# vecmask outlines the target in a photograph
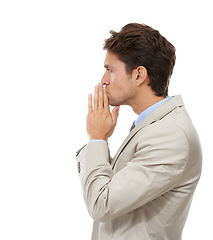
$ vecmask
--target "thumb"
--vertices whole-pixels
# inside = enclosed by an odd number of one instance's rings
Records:
[[[117,120],[119,113],[120,106],[115,106],[117,107],[114,107],[112,111],[112,115],[113,123],[116,124],[117,122]]]

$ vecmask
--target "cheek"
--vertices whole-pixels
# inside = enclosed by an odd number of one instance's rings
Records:
[[[121,92],[121,94],[125,94],[129,91],[130,83],[129,79],[126,78],[126,76],[122,76],[124,77],[120,77],[119,79],[116,79],[115,84],[116,87],[119,92]]]
[[[122,89],[122,87],[120,81],[117,79],[112,79],[111,84],[112,91],[117,92],[117,93],[121,91]]]
[[[120,75],[114,73],[114,75],[112,72],[111,77],[111,82],[110,80],[111,86],[115,87],[117,88],[115,89],[122,88],[123,83],[122,78]]]

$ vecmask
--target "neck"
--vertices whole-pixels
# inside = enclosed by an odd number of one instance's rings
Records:
[[[130,105],[135,113],[139,115],[140,114],[145,110],[156,103],[164,99],[166,97],[160,96],[160,97],[153,94],[142,94],[134,100],[135,101],[130,104]]]

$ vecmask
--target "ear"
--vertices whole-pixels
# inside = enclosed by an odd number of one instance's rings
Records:
[[[146,80],[147,76],[147,69],[145,67],[141,66],[139,66],[139,68],[138,66],[136,70],[135,68],[135,79],[136,83],[138,86],[142,84]]]

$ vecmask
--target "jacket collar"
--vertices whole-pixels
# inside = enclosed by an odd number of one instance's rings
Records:
[[[111,163],[112,167],[113,168],[118,158],[125,147],[128,143],[137,133],[138,132],[145,127],[159,120],[178,107],[184,106],[184,103],[181,96],[179,95],[177,95],[172,98],[154,110],[142,121],[131,131],[122,144],[118,150],[116,154]]]

